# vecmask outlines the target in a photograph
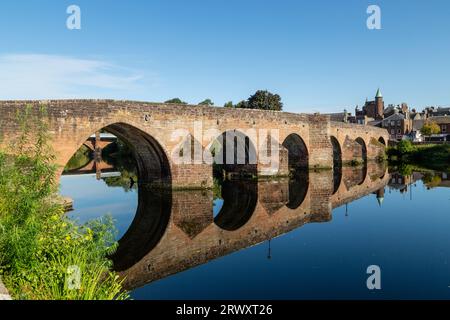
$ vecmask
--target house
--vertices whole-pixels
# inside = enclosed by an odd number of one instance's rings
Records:
[[[396,112],[392,115],[382,120],[382,125],[381,123],[382,128],[386,128],[388,130],[391,140],[402,140],[404,136],[410,134],[412,129],[412,122],[407,115],[401,114],[396,108]]]

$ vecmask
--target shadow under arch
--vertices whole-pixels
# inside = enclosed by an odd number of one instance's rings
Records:
[[[337,192],[339,188],[342,181],[342,149],[338,140],[333,136],[331,136],[330,139],[332,145],[333,157],[333,195]]]
[[[169,160],[164,150],[155,138],[135,127],[124,123],[114,123],[102,129],[116,136],[128,146],[132,152],[137,166],[139,182],[141,184],[150,184],[154,186],[171,188],[171,172]]]
[[[296,172],[290,177],[289,184],[289,200],[286,206],[290,209],[294,210],[301,206],[305,199],[309,189],[309,170],[301,170]]]
[[[220,228],[227,231],[236,231],[245,225],[251,218],[256,208],[258,197],[258,187],[255,181],[228,180],[223,182],[222,187],[222,192],[223,204],[221,209],[213,222]]]
[[[249,136],[238,130],[229,130],[224,132],[212,142],[210,149],[214,160],[213,171],[214,175],[222,175],[223,171],[226,175],[231,174],[237,174],[241,176],[257,176],[257,155],[256,148]]]
[[[386,142],[384,138],[382,137],[381,136],[378,140],[378,142],[379,142],[385,146],[386,146]]]
[[[282,145],[288,152],[288,164],[289,170],[303,169],[308,168],[309,164],[309,155],[307,147],[302,138],[296,133],[293,133],[287,136]]]
[[[166,231],[170,219],[172,208],[172,194],[171,190],[152,189],[148,186],[143,185],[138,188],[138,205],[137,212],[129,228],[122,238],[118,241],[119,245],[115,253],[110,256],[115,271],[125,271],[137,263],[152,250],[154,249],[159,242]]]
[[[333,136],[331,136],[330,139],[332,145],[333,157],[333,165],[336,166],[342,166],[342,150],[339,141]]]
[[[364,163],[368,162],[367,161],[367,146],[365,142],[362,138],[358,137],[355,141],[360,146],[360,150],[358,150],[358,153],[360,153],[360,155]]]

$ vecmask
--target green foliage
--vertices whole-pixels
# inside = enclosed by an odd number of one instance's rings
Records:
[[[224,104],[224,108],[234,108],[233,102],[231,101],[228,102]]]
[[[210,99],[207,99],[199,103],[199,105],[212,106],[214,106],[214,102]]]
[[[243,101],[245,100],[241,101],[236,105],[235,104],[235,108],[237,108],[244,109],[249,108],[248,103],[248,101]]]
[[[416,149],[412,142],[408,140],[401,140],[397,145],[397,149],[400,155],[405,155],[416,151]]]
[[[422,145],[412,146],[415,148],[408,153],[400,154],[399,145],[395,148],[388,148],[389,160],[392,164],[398,165],[398,163],[412,165],[439,171],[443,171],[448,172],[450,169],[450,145],[444,144],[440,145],[430,144]],[[410,148],[406,147],[403,151],[404,153]]]
[[[64,169],[65,173],[66,172],[79,169],[84,167],[89,164],[90,160],[91,162],[93,157],[93,152],[87,147],[84,144],[72,157],[69,161]]]
[[[269,110],[280,111],[283,109],[283,105],[281,101],[281,97],[277,94],[273,94],[267,91],[258,90],[257,92],[248,99],[248,108],[253,109]]]
[[[122,290],[121,282],[116,274],[110,271],[111,264],[106,257],[115,249],[114,234],[111,219],[94,221],[84,226],[79,226],[64,216],[64,209],[50,199],[57,193],[55,177],[56,168],[53,164],[54,158],[48,144],[47,128],[42,116],[46,109],[41,109],[38,113],[29,106],[19,117],[22,131],[18,140],[14,145],[14,156],[6,156],[4,152],[0,152],[0,274],[14,298],[51,300],[74,299],[125,299],[129,296]],[[69,289],[68,282],[69,277],[68,270],[69,266],[77,266],[81,272],[81,280],[79,289]]]
[[[107,163],[111,165],[118,171],[122,174],[118,177],[113,177],[103,178],[106,184],[111,187],[121,187],[127,192],[131,191],[131,189],[137,189],[138,175],[137,170],[137,166],[131,148],[125,143],[118,139],[117,142],[111,144],[102,150],[102,159]]]
[[[246,100],[240,102],[233,107],[237,108],[241,108],[254,109],[267,110],[282,111],[283,105],[281,101],[281,97],[277,94],[273,94],[266,90],[258,90],[255,94],[251,96]],[[232,107],[232,102],[228,102],[224,107]]]
[[[434,134],[439,134],[441,130],[439,125],[432,121],[427,121],[424,125],[421,130],[421,133],[425,136],[430,136]]]
[[[425,174],[422,180],[423,180],[424,184],[430,189],[438,187],[442,182],[442,178],[438,175],[436,173],[432,173],[428,172],[429,173],[425,173]]]
[[[178,104],[187,105],[188,103],[181,100],[182,99],[176,98],[172,98],[174,99],[171,99],[167,101],[164,102],[167,104]]]

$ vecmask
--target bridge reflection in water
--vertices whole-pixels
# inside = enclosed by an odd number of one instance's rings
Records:
[[[116,268],[125,279],[125,287],[130,290],[208,262],[212,260],[277,237],[309,223],[322,223],[331,221],[333,209],[370,194],[375,194],[379,201],[383,196],[385,187],[390,180],[385,165],[374,163],[368,163],[363,167],[345,167],[333,170],[304,172],[289,178],[254,182],[244,181],[228,181],[222,184],[221,189],[223,204],[215,218],[213,214],[215,194],[214,190],[188,191],[168,191],[160,192],[139,186],[139,201],[137,213],[129,229],[120,241],[118,251],[111,257]]]

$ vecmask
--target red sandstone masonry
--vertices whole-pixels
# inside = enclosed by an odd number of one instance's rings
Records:
[[[178,187],[212,187],[211,165],[177,165],[173,163],[173,152],[179,141],[171,141],[171,135],[175,129],[185,129],[194,136],[194,121],[202,121],[204,130],[213,129],[222,132],[238,129],[245,131],[251,129],[278,129],[280,146],[289,135],[294,133],[301,137],[309,151],[309,167],[333,168],[333,152],[329,136],[335,136],[343,150],[342,154],[347,155],[345,140],[347,137],[353,141],[360,137],[368,147],[373,139],[377,141],[381,137],[388,141],[388,131],[379,128],[331,122],[328,116],[298,114],[270,111],[162,104],[141,102],[104,100],[60,100],[56,101],[0,101],[0,136],[4,138],[3,145],[12,139],[20,132],[16,117],[17,111],[28,105],[34,106],[34,112],[38,115],[38,105],[47,105],[49,127],[52,138],[52,144],[57,156],[57,163],[63,168],[79,147],[94,133],[114,123],[119,130],[122,125],[126,125],[130,139],[136,134],[130,128],[144,133],[155,140],[168,160],[172,185]],[[135,140],[137,152],[141,154],[144,162],[155,156],[148,153],[146,146],[140,145]],[[278,174],[282,175],[288,173],[285,155],[280,159],[281,165]],[[374,159],[378,153],[375,148],[367,147],[367,158]],[[204,139],[200,143],[205,149],[209,142]],[[260,165],[258,169],[261,175],[264,165]],[[252,141],[257,147],[259,141]],[[155,171],[159,168],[149,168]]]

